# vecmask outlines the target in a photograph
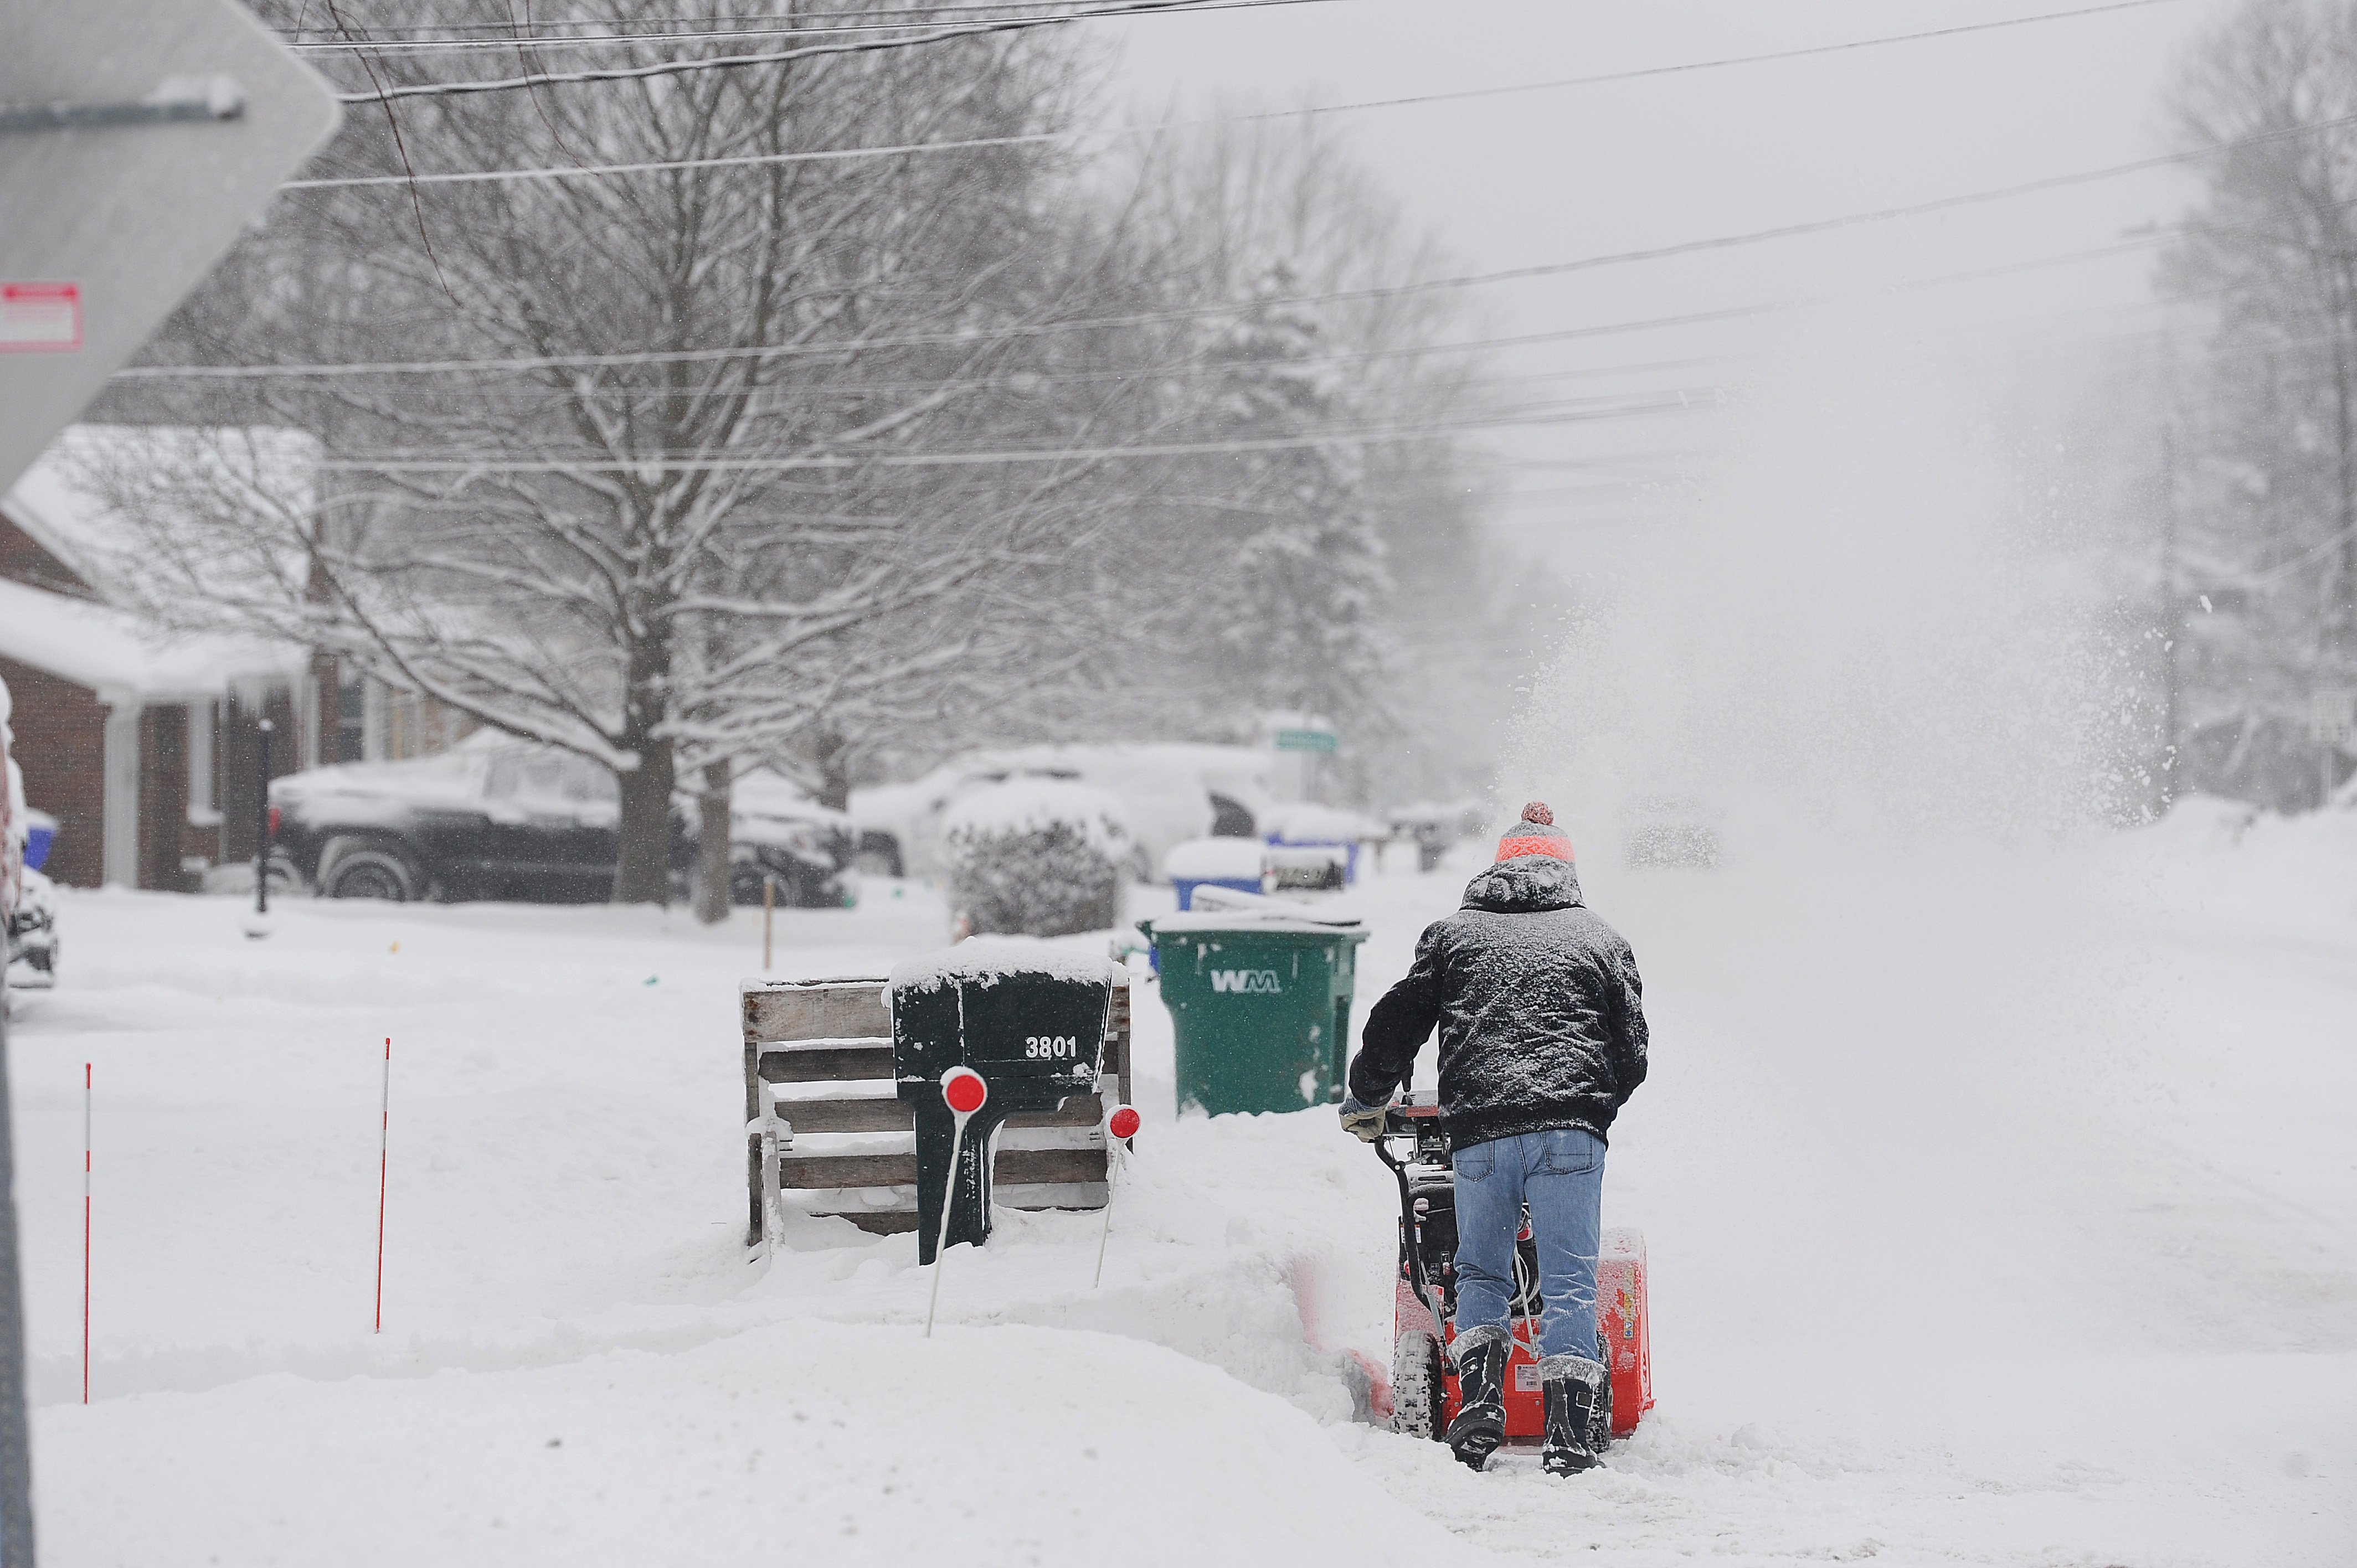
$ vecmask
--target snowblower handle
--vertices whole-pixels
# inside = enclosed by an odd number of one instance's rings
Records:
[[[1371,1144],[1380,1160],[1394,1173],[1400,1195],[1404,1248],[1407,1257],[1411,1287],[1430,1316],[1437,1345],[1445,1334],[1445,1320],[1438,1295],[1425,1274],[1421,1248],[1416,1240],[1418,1229],[1407,1174],[1407,1161],[1395,1156],[1388,1144],[1394,1137],[1415,1137],[1415,1129],[1398,1107],[1387,1110],[1383,1129]]]

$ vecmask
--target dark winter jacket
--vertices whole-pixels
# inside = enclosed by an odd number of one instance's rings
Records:
[[[1604,1139],[1619,1110],[1646,1076],[1647,1036],[1638,971],[1628,942],[1584,906],[1575,869],[1569,861],[1527,854],[1495,865],[1469,883],[1460,911],[1426,929],[1409,972],[1373,1006],[1348,1078],[1351,1099],[1379,1106],[1409,1079],[1416,1055],[1437,1024],[1439,1031],[1439,1098],[1444,1129],[1455,1149],[1528,1132],[1578,1127]]]

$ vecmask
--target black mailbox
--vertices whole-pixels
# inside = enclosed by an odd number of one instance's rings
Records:
[[[947,1241],[980,1244],[988,1238],[992,1138],[1007,1115],[1028,1112],[1054,1112],[1069,1098],[1095,1092],[1109,1025],[1114,985],[1125,976],[1112,962],[1044,946],[974,940],[940,955],[896,967],[890,983],[897,1096],[913,1108],[916,1133],[920,1262],[931,1263],[936,1254],[955,1119],[942,1100],[940,1079],[959,1065],[979,1072],[989,1088],[987,1102],[967,1123],[951,1197]]]

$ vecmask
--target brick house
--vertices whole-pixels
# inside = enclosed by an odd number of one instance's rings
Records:
[[[333,667],[292,645],[236,637],[167,634],[139,613],[124,587],[123,524],[69,480],[61,446],[106,440],[102,427],[76,427],[0,499],[0,674],[13,693],[16,746],[29,804],[59,819],[59,832],[45,869],[62,885],[191,890],[210,866],[251,859],[255,843],[262,719],[274,723],[272,775],[281,775],[345,750]]]

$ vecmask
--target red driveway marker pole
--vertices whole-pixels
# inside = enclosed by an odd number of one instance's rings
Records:
[[[941,1275],[946,1254],[946,1232],[956,1188],[958,1166],[964,1130],[971,1116],[987,1101],[987,1085],[980,1074],[966,1067],[953,1067],[944,1073],[941,1081],[944,1102],[954,1117],[952,1146],[943,1189],[942,1215],[938,1231],[925,1336],[931,1337],[937,1306]]]
[[[1092,1289],[1101,1286],[1103,1268],[1109,1240],[1113,1196],[1112,1186],[1115,1162],[1113,1145],[1117,1144],[1125,1155],[1128,1152],[1128,1140],[1135,1135],[1141,1124],[1141,1118],[1134,1107],[1125,1105],[1117,1108],[1108,1118],[1107,1128],[1110,1137],[1107,1154],[1107,1181],[1108,1188],[1099,1255]]]
[[[382,1333],[383,1266],[389,1138],[389,1105],[390,1037],[386,1037],[381,1101],[380,1206],[377,1244],[375,1322],[374,1332]]]
[[[82,1346],[82,1402],[86,1405],[90,1401],[91,1301],[92,1230],[91,1220],[91,1093],[92,1073],[91,1063],[85,1063],[85,1163],[84,1204],[85,1208]]]

